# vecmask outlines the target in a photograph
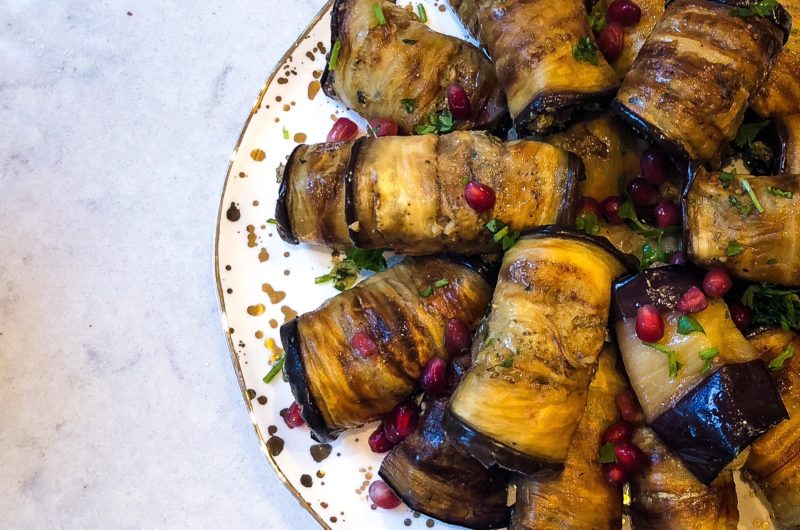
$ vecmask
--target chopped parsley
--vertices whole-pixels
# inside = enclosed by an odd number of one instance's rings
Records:
[[[597,11],[599,12],[593,13],[589,16],[589,23],[592,29],[595,33],[599,33],[605,28],[607,24],[607,20],[605,14],[601,11]]]
[[[712,347],[701,350],[698,355],[699,355],[700,359],[705,361],[700,373],[704,375],[710,371],[713,366],[713,359],[719,355],[720,353],[719,349],[715,347]]]
[[[576,227],[581,230],[588,234],[594,235],[598,233],[600,228],[597,216],[591,211],[586,211],[580,216],[576,218]]]
[[[675,351],[672,350],[661,344],[646,342],[642,342],[647,346],[667,355],[669,372],[669,377],[676,377],[679,371],[682,367],[681,363],[677,359]]]
[[[330,57],[328,66],[330,71],[334,71],[336,68],[342,44],[340,40],[336,40],[333,46]]]
[[[769,124],[770,120],[752,123],[746,123],[741,125],[737,133],[734,143],[736,145],[740,148],[744,148],[753,143],[761,130]]]
[[[340,291],[347,290],[355,284],[359,274],[362,269],[374,272],[380,272],[386,269],[386,261],[383,255],[384,250],[368,250],[352,247],[346,250],[345,259],[334,264],[333,268],[330,273],[315,278],[315,285],[333,281],[333,287]]]
[[[377,21],[380,26],[386,25],[386,19],[379,3],[374,1],[372,5],[373,12]]]
[[[411,45],[415,45],[417,42],[417,40],[409,39],[402,39],[402,41],[404,44]]]
[[[428,116],[427,123],[424,122],[415,126],[414,130],[416,134],[420,135],[425,134],[444,134],[453,131],[454,127],[454,121],[451,112],[447,109],[438,111],[432,113]]]
[[[599,65],[597,55],[597,47],[589,36],[583,36],[572,48],[572,53],[576,60],[587,62],[595,66]]]
[[[751,186],[748,180],[744,178],[740,178],[740,184],[743,190],[748,193],[756,209],[760,213],[764,213],[764,208],[760,203]]]
[[[286,354],[284,353],[272,366],[270,370],[263,378],[263,382],[268,384],[281,372],[285,362]]]
[[[287,140],[290,138],[290,134],[288,130],[287,130],[284,126],[282,131],[283,133],[283,138]]]
[[[270,218],[266,220],[267,224],[276,225],[278,224],[276,219],[272,218]]]
[[[760,0],[760,1],[752,5],[745,7],[736,7],[730,10],[730,14],[737,17],[744,18],[755,16],[770,16],[778,5],[778,0]]]
[[[602,445],[600,449],[599,454],[598,462],[602,464],[610,464],[616,462],[615,451],[615,447],[613,443],[609,442]]]
[[[752,212],[753,208],[753,204],[746,204],[742,202],[739,198],[734,195],[729,195],[728,200],[729,205],[737,209],[742,217],[747,217]]]
[[[724,189],[728,189],[733,179],[736,175],[736,170],[729,172],[725,171],[721,171],[718,177]]]
[[[775,257],[771,258],[767,261],[767,264],[773,266],[771,265],[776,265],[778,262],[777,258],[773,258]]]
[[[772,371],[777,371],[781,370],[784,366],[785,362],[790,359],[794,356],[794,349],[792,345],[788,345],[786,349],[779,355],[775,358],[768,364],[768,368]]]
[[[413,113],[416,107],[417,103],[416,99],[410,98],[401,99],[401,104],[404,108],[408,114]]]
[[[656,263],[666,263],[669,258],[666,252],[661,245],[662,244],[651,242],[643,243],[642,250],[642,258],[640,266],[642,270],[649,268]]]
[[[742,253],[744,249],[744,246],[736,240],[732,240],[728,242],[728,245],[726,250],[726,254],[728,257],[732,257]]]
[[[694,332],[705,333],[704,329],[700,323],[694,318],[690,316],[686,315],[681,315],[678,320],[677,327],[677,332],[682,335],[688,335]]]
[[[773,195],[789,199],[793,198],[793,192],[785,190],[771,186],[767,186],[767,192]]]
[[[483,226],[493,234],[493,241],[499,244],[504,252],[505,251],[514,246],[520,235],[519,231],[510,231],[509,227],[502,222],[496,219],[492,219]]]
[[[419,295],[424,298],[430,297],[436,289],[446,286],[450,283],[448,279],[439,279],[432,285],[428,285],[426,288],[419,292]]]
[[[427,13],[423,4],[418,4],[417,7],[417,11],[420,22],[425,23],[428,21]]]
[[[743,304],[754,312],[754,318],[753,323],[757,326],[780,327],[785,330],[793,329],[800,332],[800,297],[797,289],[785,289],[767,284],[752,285],[745,290],[741,300]]]
[[[449,284],[450,283],[449,280],[445,279],[441,279],[437,281],[436,281],[434,285],[435,288],[438,288],[443,287]]]

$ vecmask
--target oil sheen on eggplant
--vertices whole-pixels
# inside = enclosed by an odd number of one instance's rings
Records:
[[[792,31],[783,49],[762,85],[751,100],[751,108],[763,117],[780,117],[800,113],[800,77],[798,73],[800,69],[800,36],[796,31]],[[795,25],[800,20],[800,0],[780,0],[780,3],[791,16]]]
[[[693,159],[707,160],[717,166],[728,142],[735,137],[750,99],[762,81],[780,51],[790,25],[782,8],[778,6],[773,17],[739,17],[731,14],[736,0],[676,0],[671,2],[637,56],[612,105],[613,111],[683,164]]]
[[[383,118],[397,122],[401,134],[413,134],[416,125],[426,122],[432,113],[448,109],[446,91],[450,85],[460,85],[470,98],[472,117],[456,124],[459,129],[495,130],[505,128],[508,121],[506,102],[492,65],[483,52],[466,41],[435,32],[419,21],[416,14],[387,0],[336,0],[332,9],[332,49],[339,49],[333,70],[328,63],[323,78],[323,89],[328,96],[338,100],[368,119]],[[374,5],[378,6],[385,20],[383,26],[379,23]]]
[[[688,257],[698,265],[724,267],[735,276],[748,280],[793,286],[800,285],[800,175],[788,175],[765,177],[738,175],[727,181],[728,175],[709,171],[701,167],[692,176],[682,199],[685,223],[685,246]],[[751,188],[764,212],[759,212],[750,195],[744,190],[747,186]]]
[[[595,45],[584,2],[580,0],[563,0],[556,6],[548,0],[461,0],[454,3],[457,12],[468,26],[474,26],[477,13],[478,38],[487,49],[494,62],[498,78],[507,96],[509,109],[518,129],[543,134],[562,127],[582,111],[597,108],[611,99],[619,84],[616,75],[599,51],[595,50],[596,64],[576,58],[573,49],[583,38]]]
[[[603,478],[601,466],[597,460],[599,441],[604,430],[620,419],[614,398],[628,386],[624,378],[616,368],[617,354],[613,346],[607,344],[601,353],[597,371],[589,387],[587,403],[561,473],[547,478],[534,478],[520,477],[516,482],[516,500],[510,530],[549,530],[555,528],[563,530],[615,530],[621,528],[622,514],[622,492],[620,488],[608,485]]]
[[[800,114],[795,114],[772,119],[773,125],[775,130],[772,148],[773,152],[777,154],[778,161],[777,161],[775,174],[790,174],[788,175],[800,174]]]
[[[644,470],[631,476],[631,504],[630,508],[631,526],[633,530],[736,530],[739,520],[736,491],[731,471],[725,470],[709,487],[698,481],[683,464],[658,438],[652,430],[646,427],[639,427],[634,432],[633,442],[642,449],[650,463]]]
[[[583,179],[583,165],[575,155],[546,143],[526,140],[504,142],[483,132],[460,131],[440,136],[362,138],[355,143],[299,147],[287,163],[279,196],[276,216],[282,237],[289,242],[301,242],[342,247],[352,243],[361,248],[389,248],[412,256],[448,252],[467,254],[495,252],[498,248],[485,224],[493,218],[507,224],[510,230],[526,230],[553,223],[571,224],[579,180]],[[496,194],[496,203],[490,211],[479,213],[469,207],[464,196],[465,180],[475,180],[492,187]]]
[[[486,327],[486,337],[480,344],[475,360],[453,396],[447,421],[447,433],[464,445],[469,453],[486,465],[496,464],[525,475],[562,468],[585,406],[588,389],[606,333],[611,283],[633,264],[605,240],[561,228],[546,228],[523,237],[505,254]]]
[[[787,529],[800,529],[800,338],[795,332],[779,330],[766,330],[756,335],[751,341],[766,362],[772,361],[791,347],[796,354],[783,363],[783,367],[772,374],[784,403],[789,413],[790,418],[772,429],[753,444],[746,467],[757,483],[771,505],[777,522]]]
[[[318,440],[331,440],[338,432],[379,419],[414,391],[420,374],[432,356],[448,358],[444,342],[446,321],[457,316],[473,329],[483,314],[491,298],[491,285],[477,270],[460,260],[445,258],[407,258],[402,262],[365,280],[356,286],[326,301],[319,309],[303,315],[281,327],[281,337],[286,354],[285,369],[296,400],[301,405],[304,418]],[[366,333],[378,347],[375,354],[365,357],[351,346],[352,337],[359,332]],[[446,285],[433,288],[441,280],[448,280]]]

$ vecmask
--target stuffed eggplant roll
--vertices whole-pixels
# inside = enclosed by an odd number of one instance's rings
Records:
[[[766,75],[788,34],[791,23],[787,14],[779,4],[770,16],[735,16],[736,9],[743,9],[753,3],[746,0],[677,0],[671,2],[637,56],[612,105],[613,111],[683,164],[692,159],[703,159],[718,164],[726,144],[735,137],[750,99]]]
[[[631,384],[643,409],[647,423],[684,462],[687,468],[704,484],[710,484],[722,470],[758,437],[786,418],[786,411],[765,365],[754,348],[734,325],[726,303],[721,298],[710,298],[695,302],[704,277],[703,271],[687,266],[667,266],[643,271],[616,284],[612,295],[616,335]]]
[[[516,499],[510,530],[549,530],[555,528],[566,530],[589,530],[620,529],[622,520],[622,492],[620,488],[611,486],[603,479],[601,466],[598,462],[598,444],[602,434],[609,426],[619,420],[619,413],[614,398],[628,386],[616,367],[617,355],[614,347],[606,345],[600,357],[598,369],[589,388],[586,406],[573,442],[569,449],[563,472],[554,476],[540,479],[522,477],[518,479]]]
[[[471,328],[480,320],[490,300],[491,288],[487,271],[471,262],[440,258],[408,259],[375,275],[326,302],[319,309],[301,316],[282,326],[281,337],[286,354],[285,371],[304,418],[318,440],[331,440],[339,432],[380,418],[414,391],[418,377],[431,356],[448,357],[444,342],[445,324],[451,318],[458,317]]]
[[[606,334],[611,283],[632,265],[628,258],[617,251],[606,240],[563,229],[549,227],[524,236],[504,255],[497,287],[486,325],[486,337],[479,346],[475,360],[453,396],[447,421],[448,434],[461,443],[471,455],[487,465],[495,464],[523,474],[546,473],[562,467],[585,407],[587,392]]]
[[[440,136],[362,138],[353,144],[335,144],[331,146],[299,146],[287,163],[280,191],[276,216],[282,237],[288,241],[343,246],[352,243],[361,248],[386,248],[410,255],[421,255],[448,252],[467,254],[496,252],[499,248],[492,233],[484,226],[493,219],[513,232],[555,223],[569,224],[572,220],[578,181],[583,178],[583,165],[575,155],[546,143],[524,140],[505,143],[485,133],[462,131]],[[490,188],[494,198],[488,209],[479,213],[468,201],[470,187]]]
[[[771,505],[776,519],[784,528],[795,529],[800,528],[800,338],[794,332],[779,330],[769,330],[758,334],[750,340],[772,369],[772,374],[784,403],[789,413],[790,419],[782,423],[763,436],[752,445],[750,455],[746,467],[758,484]]]
[[[456,3],[459,15],[467,14],[465,24],[474,26],[473,13],[477,13],[478,38],[486,47],[495,64],[498,78],[507,96],[509,109],[518,129],[540,134],[560,128],[581,111],[598,107],[611,99],[619,84],[614,72],[597,48],[589,23],[583,0],[564,0],[556,6],[548,0],[509,0],[502,2],[491,0],[463,0]]]
[[[634,443],[639,446],[648,458],[650,464],[641,472],[633,475],[631,479],[631,505],[630,510],[632,530],[736,530],[739,520],[736,489],[731,471],[725,471],[709,487],[698,481],[675,455],[662,443],[651,429],[642,426],[634,432]]]
[[[742,279],[794,286],[800,285],[800,175],[764,177],[753,177],[722,172],[710,172],[700,167],[691,178],[683,198],[687,255],[694,263],[705,266],[721,266]]]
[[[506,127],[508,120],[506,103],[492,64],[481,50],[462,40],[432,31],[412,12],[385,0],[336,0],[332,9],[332,46],[327,67],[322,79],[323,89],[328,96],[338,100],[368,119],[383,118],[396,122],[401,134],[414,134],[416,126],[425,126],[448,109],[448,88],[455,87],[469,99],[458,106],[462,115],[454,115],[456,129],[493,130]]]
[[[800,77],[798,73],[800,69],[800,38],[795,31],[792,31],[784,47],[767,77],[751,101],[751,106],[754,111],[763,117],[780,117],[800,113]],[[796,23],[800,19],[800,0],[781,0],[780,3]]]

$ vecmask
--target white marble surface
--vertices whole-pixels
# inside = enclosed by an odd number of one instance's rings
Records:
[[[0,526],[4,528],[316,528],[315,523],[295,502],[266,465],[248,420],[219,321],[212,270],[212,247],[216,210],[228,160],[249,108],[272,66],[325,1],[289,0],[180,2],[175,0],[83,1],[4,0],[0,5],[0,404]]]

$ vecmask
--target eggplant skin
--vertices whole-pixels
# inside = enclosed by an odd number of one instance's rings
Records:
[[[448,398],[429,399],[417,430],[387,454],[380,467],[379,475],[411,509],[447,523],[475,529],[487,529],[504,528],[508,523],[510,510],[507,505],[509,476],[506,471],[496,467],[488,469],[447,438],[443,426]]]
[[[633,442],[642,449],[649,460],[649,465],[630,479],[631,493],[630,517],[632,530],[684,530],[688,528],[695,530],[737,530],[739,519],[736,491],[731,471],[725,471],[709,486],[702,484],[688,471],[684,465],[657,437],[653,431],[645,427],[639,427],[634,431]]]
[[[429,115],[447,108],[446,88],[454,84],[462,86],[469,96],[473,114],[470,119],[457,123],[457,128],[505,132],[510,121],[504,96],[491,63],[482,51],[466,41],[435,32],[419,21],[415,14],[386,0],[336,0],[332,8],[331,49],[339,42],[340,46],[335,68],[326,67],[322,80],[323,89],[328,96],[338,100],[368,119],[383,118],[396,122],[401,134],[413,134],[416,125],[426,123]],[[378,4],[386,21],[386,25],[379,25],[372,4]],[[413,109],[409,111],[402,100],[413,100]]]
[[[676,0],[668,5],[664,14],[646,41],[624,81],[612,105],[612,111],[647,137],[657,143],[682,165],[693,159],[707,160],[718,166],[725,146],[735,137],[750,98],[760,84],[781,49],[786,29],[767,17],[736,17],[731,14],[731,4],[709,0]],[[775,11],[786,13],[779,5]]]
[[[780,117],[800,113],[800,79],[797,74],[800,69],[800,37],[793,32],[791,32],[783,49],[762,85],[751,100],[751,108],[762,117]],[[800,0],[781,0],[780,3],[794,20],[800,20]]]
[[[603,478],[601,466],[597,461],[599,442],[604,430],[620,419],[615,397],[627,387],[624,377],[616,368],[617,356],[614,346],[606,345],[600,356],[598,368],[590,386],[585,410],[561,473],[547,478],[535,478],[521,477],[516,481],[517,490],[516,501],[509,530],[548,530],[554,528],[565,530],[616,530],[621,528],[622,514],[622,489],[608,485]]]
[[[682,199],[684,213],[685,247],[689,258],[698,265],[723,267],[737,277],[748,280],[792,286],[800,285],[800,175],[787,175],[767,177],[736,176],[727,186],[720,178],[720,173],[709,172],[701,166],[691,178]],[[751,186],[765,212],[759,214],[754,207],[749,215],[744,216],[730,201],[737,200],[744,205],[753,205],[752,201],[742,186],[743,179]],[[728,248],[732,241],[739,243],[744,249],[735,255],[729,255]],[[768,187],[792,193],[790,198],[768,192]]]
[[[800,114],[794,114],[789,116],[773,119],[773,125],[776,130],[777,139],[773,141],[773,152],[779,153],[778,157],[777,168],[774,174],[800,174]]]
[[[694,388],[672,407],[663,413],[650,424],[651,428],[683,461],[687,468],[704,484],[711,484],[723,469],[760,436],[788,417],[787,411],[763,361],[757,360],[748,362],[723,366]]]
[[[281,333],[290,385],[315,438],[321,441],[332,440],[340,432],[381,418],[415,390],[419,376],[431,357],[448,358],[444,343],[445,324],[451,318],[459,317],[471,328],[478,324],[491,297],[491,285],[479,272],[457,260],[445,258],[406,258],[403,262],[375,275],[324,303],[319,309],[303,315],[282,327]],[[378,346],[378,353],[364,359],[351,345],[352,337],[359,332],[367,333]],[[433,289],[430,296],[420,295],[440,280],[448,280],[449,284]]]

